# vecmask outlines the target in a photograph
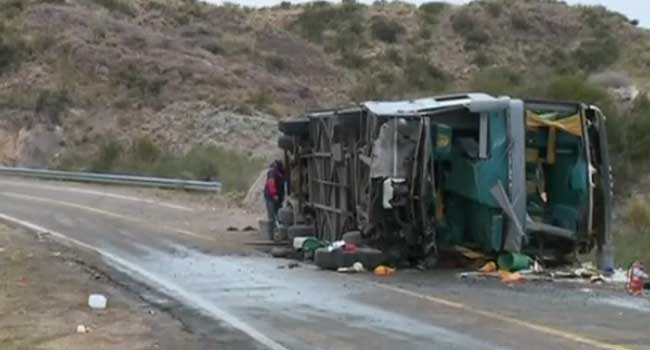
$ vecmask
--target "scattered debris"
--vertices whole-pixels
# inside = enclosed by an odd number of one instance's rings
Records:
[[[89,328],[82,324],[81,324],[77,326],[76,331],[77,333],[81,334],[88,333],[90,332],[90,328]]]
[[[285,265],[280,265],[276,268],[281,269],[286,269],[284,268],[292,269],[302,266],[298,263],[296,262],[292,262]]]
[[[293,252],[292,248],[286,247],[273,247],[270,252],[271,256],[275,257],[276,258],[286,258],[290,256]]]
[[[626,290],[630,295],[637,296],[643,296],[644,292],[645,280],[650,277],[645,271],[644,265],[638,261],[633,263],[630,267],[628,271],[628,279],[626,285]]]
[[[91,294],[88,299],[88,305],[93,309],[98,310],[102,310],[106,308],[107,304],[107,299],[104,295],[100,294]]]
[[[484,259],[485,255],[481,253],[462,246],[455,246],[454,249],[455,252],[459,253],[465,257],[465,258],[473,260]]]
[[[248,225],[250,226],[246,226],[241,230],[247,232],[256,231],[256,229],[252,226]]]
[[[362,263],[358,262],[355,262],[352,266],[348,267],[339,267],[336,272],[347,273],[355,273],[362,272],[366,271]]]
[[[313,253],[316,249],[321,248],[326,246],[327,245],[323,242],[315,238],[311,237],[307,237],[302,243],[301,248],[305,253]]]
[[[61,252],[55,251],[57,252],[52,252],[52,253],[51,255],[55,257],[57,257],[61,256]]]
[[[499,255],[497,263],[500,270],[505,271],[515,272],[523,270],[528,269],[533,262],[533,260],[528,256],[523,254],[515,253],[507,253]]]
[[[497,270],[497,266],[495,262],[491,261],[487,263],[484,266],[479,269],[479,272],[486,273],[496,272]]]
[[[314,237],[295,237],[293,240],[293,248],[297,250],[299,250],[303,248],[303,246],[308,239],[312,238]]]
[[[627,281],[627,275],[626,271],[620,268],[615,270],[613,274],[609,276],[609,280],[614,283],[626,283]]]
[[[518,272],[500,271],[499,270],[499,274],[501,281],[502,282],[508,284],[523,282],[527,280],[525,276]]]
[[[378,265],[373,271],[376,276],[380,276],[385,277],[393,275],[395,273],[396,269],[386,266],[382,265]]]
[[[239,230],[238,228],[233,226],[229,226],[227,229],[228,232],[240,231]]]
[[[282,241],[262,240],[253,240],[255,241],[250,241],[244,242],[245,245],[262,246],[287,246],[289,242],[287,241]]]

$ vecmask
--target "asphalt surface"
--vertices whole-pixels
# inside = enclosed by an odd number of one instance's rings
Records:
[[[217,334],[220,340],[218,348],[237,349],[594,349],[626,350],[650,349],[650,300],[629,297],[623,293],[593,286],[532,282],[510,287],[493,280],[461,280],[456,271],[400,271],[390,278],[380,278],[367,274],[346,275],[322,271],[308,264],[289,269],[289,261],[252,253],[227,242],[243,242],[246,233],[228,231],[227,227],[246,224],[252,217],[221,208],[209,208],[200,199],[195,206],[189,197],[177,202],[172,196],[163,200],[149,192],[123,188],[0,178],[0,216],[4,219],[51,235],[83,249],[97,251],[121,278],[131,278],[176,300],[185,307],[180,316],[195,334]]]

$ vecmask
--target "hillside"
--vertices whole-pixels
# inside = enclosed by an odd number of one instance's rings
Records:
[[[418,6],[397,2],[377,2],[369,7],[348,0],[337,6],[322,2],[303,5],[281,4],[273,8],[251,9],[234,5],[214,6],[192,0],[0,0],[0,159],[4,164],[149,173],[174,176],[208,177],[226,162],[241,164],[241,169],[251,169],[275,154],[275,121],[309,109],[377,98],[401,98],[464,90],[539,97],[574,98],[599,103],[616,116],[635,109],[630,97],[650,88],[650,31],[637,28],[631,20],[600,7],[571,7],[557,1],[477,1],[461,7],[434,2]],[[614,130],[614,138],[625,140],[626,130]],[[191,167],[207,162],[211,165],[197,171]],[[615,141],[617,147],[624,147],[623,141]]]

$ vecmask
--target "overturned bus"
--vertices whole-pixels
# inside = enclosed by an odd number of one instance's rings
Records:
[[[288,173],[290,201],[296,220],[322,240],[335,241],[348,231],[358,231],[367,242],[392,256],[404,257],[414,262],[458,245],[488,253],[521,252],[544,258],[556,258],[604,247],[610,241],[611,195],[611,179],[604,117],[599,108],[579,103],[522,100],[505,97],[496,98],[485,94],[464,94],[395,102],[366,102],[357,107],[310,112],[300,117],[280,123],[280,147],[284,149]]]

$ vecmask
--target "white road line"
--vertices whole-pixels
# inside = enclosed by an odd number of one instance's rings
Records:
[[[0,192],[0,196],[4,196],[12,198],[39,202],[48,204],[73,208],[101,215],[139,224],[144,225],[158,229],[163,229],[167,231],[176,233],[208,241],[213,241],[213,238],[206,237],[187,230],[170,227],[166,226],[162,227],[155,225],[150,221],[99,209],[64,201],[50,199],[10,192]]]
[[[193,208],[188,207],[167,202],[158,201],[154,200],[119,194],[85,189],[74,187],[62,186],[52,186],[40,184],[26,183],[16,181],[0,180],[0,184],[4,184],[29,188],[40,188],[55,191],[75,193],[91,195],[136,202],[168,208],[182,211],[193,212]]]
[[[199,295],[191,292],[173,282],[152,273],[139,266],[113,254],[105,250],[80,241],[53,230],[1,213],[0,214],[0,220],[13,224],[38,233],[46,233],[59,240],[74,244],[79,247],[99,254],[106,259],[110,261],[120,268],[139,275],[149,282],[172,293],[186,303],[206,312],[213,317],[223,321],[246,334],[256,341],[272,350],[287,350],[289,349],[275,341],[230,313],[220,308],[213,303]]]

